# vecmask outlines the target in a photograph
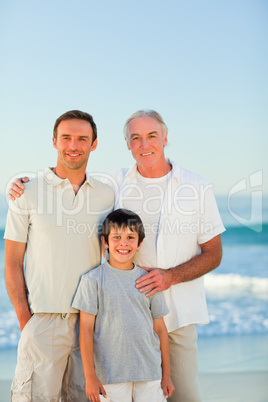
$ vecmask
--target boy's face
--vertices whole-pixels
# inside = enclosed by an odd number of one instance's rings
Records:
[[[128,270],[133,268],[132,262],[136,251],[140,249],[141,243],[138,247],[138,241],[139,237],[137,232],[135,230],[133,231],[129,228],[122,228],[112,227],[110,233],[108,237],[108,245],[105,241],[102,235],[102,241],[105,249],[109,249],[109,263],[114,267],[119,269]]]

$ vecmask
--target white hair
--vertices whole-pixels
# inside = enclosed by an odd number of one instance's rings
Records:
[[[153,110],[147,109],[143,109],[145,110],[140,110],[132,114],[127,120],[123,128],[123,131],[125,139],[127,140],[128,132],[128,125],[131,120],[136,118],[139,117],[143,117],[145,116],[150,117],[154,119],[160,123],[162,127],[163,131],[163,137],[168,130],[168,129],[162,118],[162,116],[157,112]]]

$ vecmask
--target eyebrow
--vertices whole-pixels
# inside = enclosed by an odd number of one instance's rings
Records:
[[[61,135],[59,136],[71,137],[72,135],[73,134],[62,133],[58,135]],[[82,135],[78,135],[77,138],[89,138],[89,136]]]
[[[153,132],[146,133],[146,135],[156,134],[160,134],[156,131],[151,131]],[[140,136],[142,135],[137,133],[133,133],[129,135],[131,136],[130,137],[136,136]]]
[[[133,230],[127,226],[128,229],[130,229],[131,233],[128,234],[137,233],[138,235],[138,233],[135,229],[134,227],[134,230]],[[112,232],[111,230],[110,233],[111,234],[121,234],[121,232],[117,231]]]

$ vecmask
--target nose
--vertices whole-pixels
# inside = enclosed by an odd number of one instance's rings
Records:
[[[142,148],[146,148],[148,146],[148,142],[147,138],[142,137],[141,140],[141,142],[140,143]]]
[[[69,144],[69,147],[74,150],[78,148],[78,142],[76,138],[72,138]]]
[[[121,238],[120,245],[123,246],[127,245],[128,244],[128,240],[124,238]]]

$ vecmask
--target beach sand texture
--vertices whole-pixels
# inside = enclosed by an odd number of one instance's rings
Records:
[[[268,386],[267,384],[268,376],[267,372],[261,372],[259,373],[225,373],[217,374],[219,373],[200,374],[200,383],[202,399],[203,402],[268,402]],[[11,381],[7,380],[0,380],[0,402],[6,402],[10,401],[10,389]]]
[[[231,336],[200,337],[198,342],[199,346],[199,364],[201,393],[203,402],[268,402],[268,335],[249,335]],[[10,401],[10,387],[16,363],[16,348],[9,349],[0,351],[0,402],[6,402]]]

